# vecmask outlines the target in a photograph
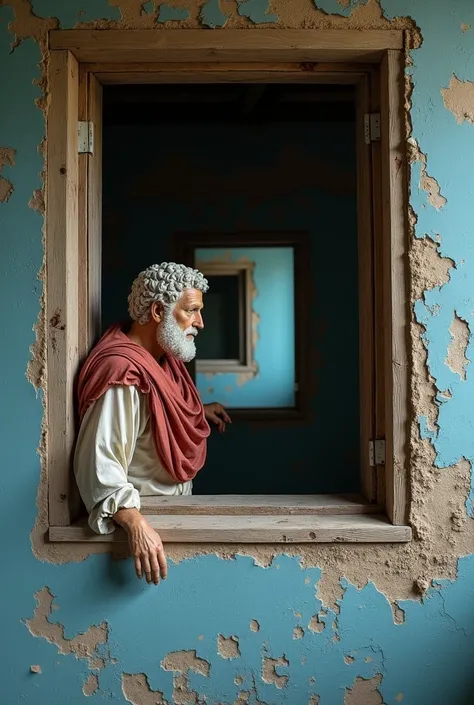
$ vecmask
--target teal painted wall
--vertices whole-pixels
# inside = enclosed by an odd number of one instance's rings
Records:
[[[51,552],[35,557],[29,536],[37,515],[36,497],[41,466],[37,448],[41,439],[42,398],[25,376],[42,289],[38,277],[43,257],[41,216],[27,205],[35,190],[41,187],[42,158],[38,151],[44,132],[42,115],[34,100],[40,96],[40,46],[31,35],[55,24],[42,19],[56,16],[63,27],[104,18],[119,21],[124,7],[129,7],[128,22],[156,21],[158,12],[147,3],[144,16],[127,0],[71,2],[37,0],[32,4],[37,20],[25,13],[30,3],[13,0],[0,9],[0,146],[15,149],[15,165],[3,167],[2,176],[15,187],[8,201],[0,203],[1,321],[2,355],[0,421],[1,460],[0,492],[2,532],[0,702],[7,704],[54,705],[112,702],[146,705],[162,700],[148,691],[162,691],[167,702],[172,703],[173,675],[177,691],[187,679],[192,702],[312,705],[350,705],[420,705],[469,705],[472,701],[472,668],[474,644],[474,546],[469,489],[473,451],[472,377],[468,363],[465,376],[451,372],[446,361],[454,312],[468,323],[466,356],[470,358],[474,284],[472,203],[473,189],[474,127],[467,118],[458,123],[440,95],[454,74],[461,81],[474,81],[474,11],[472,0],[383,0],[384,17],[411,16],[423,35],[423,46],[412,53],[413,91],[411,113],[414,137],[427,157],[427,173],[436,179],[447,203],[437,211],[420,185],[420,163],[413,164],[410,200],[418,220],[410,244],[413,281],[424,284],[414,312],[422,328],[428,367],[419,358],[419,328],[412,339],[414,353],[413,402],[418,421],[412,436],[411,472],[415,541],[409,547],[302,547],[303,563],[275,548],[273,561],[266,569],[245,555],[224,559],[197,547],[182,562],[176,548],[168,582],[154,589],[136,581],[130,563],[95,555],[79,563],[73,548],[57,565]],[[207,26],[269,23],[284,26],[316,26],[322,19],[309,5],[292,12],[287,3],[243,0],[230,18],[228,4],[209,0],[203,7],[192,6],[191,25],[199,16]],[[375,3],[351,2],[346,10],[335,0],[321,0],[318,8],[378,25]],[[441,263],[437,254],[419,258],[420,247],[429,246],[428,237],[440,239],[439,253],[454,263],[445,284],[432,270]],[[218,654],[218,635],[238,638],[239,653],[231,661]],[[13,36],[7,25],[16,19],[11,3],[17,7],[20,42],[12,51]],[[98,674],[98,690],[87,698],[82,687],[94,672]],[[472,116],[472,100],[467,94],[460,112]],[[265,559],[272,550],[239,547]],[[38,590],[41,608],[28,629]],[[338,410],[344,402],[344,391],[334,390]],[[410,586],[423,590],[433,582],[421,600]],[[281,677],[271,684],[273,665]],[[390,603],[399,602],[394,614]]]
[[[311,280],[305,314],[310,339],[312,419],[301,427],[292,423],[270,423],[261,427],[236,418],[224,437],[214,433],[209,441],[207,462],[194,485],[196,493],[306,493],[359,491],[358,323],[357,228],[355,180],[355,130],[353,124],[272,124],[265,126],[204,125],[108,127],[104,139],[103,326],[124,317],[129,288],[136,274],[151,263],[173,258],[171,244],[174,233],[261,231],[300,231],[309,234]],[[254,309],[260,317],[256,355],[260,370],[258,378],[238,387],[234,375],[197,380],[205,401],[215,400],[235,406],[255,403],[257,394],[269,388],[276,404],[293,390],[293,361],[277,351],[276,340],[283,341],[291,302],[282,282],[275,292],[286,302],[274,307],[265,297],[268,286],[257,270]],[[344,369],[344,404],[338,393],[340,370]],[[272,371],[278,358],[279,382],[273,382]],[[333,262],[340,286],[334,286],[334,272],[327,264]],[[341,430],[344,434],[344,444],[338,443]],[[116,147],[127,143],[127,151]]]

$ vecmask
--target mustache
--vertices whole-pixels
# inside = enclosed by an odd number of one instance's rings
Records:
[[[192,335],[195,337],[197,336],[199,332],[197,328],[193,327],[190,327],[184,331],[184,335],[186,336],[188,335]]]

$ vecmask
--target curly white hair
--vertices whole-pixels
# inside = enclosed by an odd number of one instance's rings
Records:
[[[141,324],[147,323],[150,316],[150,308],[153,302],[161,302],[164,306],[169,306],[177,302],[185,289],[193,288],[206,293],[209,287],[208,283],[202,273],[197,270],[184,265],[171,262],[164,262],[149,267],[140,273],[134,281],[128,300],[129,317]]]

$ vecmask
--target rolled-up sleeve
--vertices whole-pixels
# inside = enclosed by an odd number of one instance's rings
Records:
[[[103,396],[92,404],[86,413],[82,422],[77,441],[74,460],[74,471],[80,493],[89,514],[89,525],[96,533],[103,534],[113,533],[115,527],[112,517],[119,509],[128,508],[140,509],[140,495],[128,479],[128,468],[134,452],[140,425],[140,403],[138,390],[132,386],[111,386]]]

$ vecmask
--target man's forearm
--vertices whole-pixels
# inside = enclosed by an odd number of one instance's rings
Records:
[[[147,523],[145,519],[138,509],[134,508],[126,508],[120,509],[113,515],[113,521],[123,528],[128,532],[135,527],[139,525],[143,524],[143,522]]]

